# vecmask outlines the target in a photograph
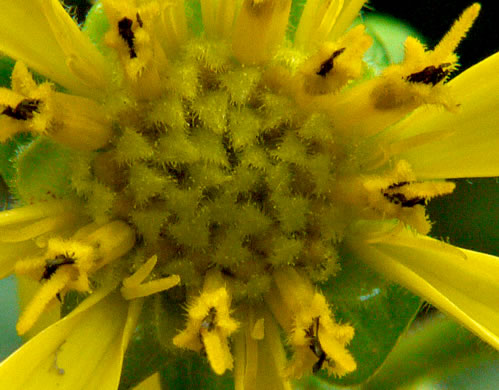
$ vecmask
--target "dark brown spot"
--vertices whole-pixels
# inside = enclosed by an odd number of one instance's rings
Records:
[[[395,183],[391,185],[385,190],[383,192],[384,197],[388,199],[391,202],[395,204],[400,205],[403,207],[413,207],[416,205],[420,205],[425,206],[425,198],[421,197],[408,198],[404,193],[400,192],[395,192],[391,190],[402,188],[412,183],[404,181],[403,182]]]
[[[401,193],[396,193],[390,194],[384,193],[383,195],[393,203],[395,204],[399,204],[403,207],[413,207],[416,205],[425,205],[425,199],[420,197],[408,198],[403,194]]]
[[[13,109],[10,105],[3,110],[2,114],[6,115],[14,119],[21,120],[25,120],[32,119],[34,115],[34,112],[39,112],[39,108],[40,100],[34,99],[24,99]]]
[[[341,49],[334,51],[330,57],[322,63],[319,70],[316,74],[323,77],[326,77],[329,72],[333,69],[334,63],[334,59],[342,53],[344,52],[345,48],[341,48]]]
[[[133,21],[126,17],[125,17],[118,22],[118,28],[119,34],[127,44],[128,48],[129,48],[130,58],[136,58],[137,56],[135,49],[134,41],[135,37],[132,29]],[[140,26],[140,21],[139,24]]]
[[[410,82],[427,84],[431,84],[434,86],[445,78],[451,71],[445,68],[451,65],[450,63],[445,63],[436,67],[432,65],[425,68],[422,71],[414,73],[410,75],[405,79]]]
[[[70,265],[75,264],[76,259],[74,258],[74,254],[70,255],[67,253],[65,254],[61,254],[52,259],[47,259],[44,272],[40,280],[49,280],[58,269],[61,265]]]
[[[386,189],[391,190],[396,188],[400,188],[409,184],[411,184],[410,183],[406,181],[402,181],[402,182],[392,184]]]
[[[203,328],[210,332],[214,330],[217,311],[216,311],[215,307],[211,307],[209,310],[208,314],[203,320],[201,324],[201,328]]]
[[[312,368],[314,374],[321,370],[325,361],[329,362],[329,358],[327,356],[320,343],[318,334],[319,330],[319,323],[320,317],[315,317],[314,322],[306,332],[307,337],[310,339],[310,343],[309,348],[315,355],[318,359],[314,364]]]
[[[138,12],[136,14],[136,18],[137,22],[142,29],[143,26],[143,22]]]

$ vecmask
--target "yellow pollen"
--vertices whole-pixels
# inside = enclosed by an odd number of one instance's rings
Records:
[[[176,346],[197,351],[205,350],[209,361],[212,368],[218,375],[222,375],[226,370],[232,370],[233,366],[233,359],[229,347],[228,337],[239,328],[239,324],[230,315],[230,303],[231,299],[229,293],[225,287],[225,283],[220,273],[213,271],[206,274],[203,290],[199,296],[194,299],[193,303],[188,306],[188,320],[186,329],[173,338],[173,342]]]
[[[49,304],[66,286],[71,279],[72,273],[70,269],[60,267],[55,273],[38,291],[21,315],[18,321],[16,328],[19,335],[23,335],[32,327]]]
[[[20,317],[18,328],[18,333],[23,334],[29,330],[38,319],[49,303],[56,298],[60,299],[69,289],[87,293],[91,291],[89,276],[110,262],[122,256],[132,249],[135,242],[135,236],[128,225],[120,221],[114,221],[101,227],[91,224],[84,227],[74,234],[73,239],[67,240],[56,237],[50,238],[47,243],[47,248],[44,254],[18,261],[15,265],[15,272],[20,275],[29,275],[43,284]],[[172,277],[139,285],[134,285],[126,292],[131,298],[148,295],[179,283],[178,277]]]
[[[288,334],[289,340],[294,350],[294,356],[286,371],[291,377],[298,377],[327,367],[329,375],[342,376],[356,369],[356,362],[346,348],[354,335],[354,330],[352,326],[345,324],[341,325],[336,323],[324,296],[316,292],[309,281],[292,268],[286,268],[273,272],[275,284],[266,297],[266,300],[277,320]]]

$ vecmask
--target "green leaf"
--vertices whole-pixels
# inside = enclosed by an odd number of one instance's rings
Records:
[[[71,151],[45,137],[39,137],[17,154],[14,165],[16,171],[15,182],[12,183],[14,195],[27,202],[33,199],[50,199],[54,197],[62,197],[71,191],[70,180],[71,169],[70,165],[71,157]]]
[[[98,47],[101,52],[105,53],[110,51],[109,47],[105,46],[103,42],[104,35],[108,30],[110,25],[104,10],[102,3],[96,2],[90,9],[88,13],[84,23],[82,29],[90,38],[94,44]]]
[[[348,390],[349,388],[340,387],[332,385],[326,382],[322,379],[315,376],[307,376],[293,382],[293,390]]]
[[[182,358],[173,358],[164,365],[160,372],[162,389],[188,390],[192,389],[215,390],[234,390],[234,382],[229,371],[221,376],[216,375],[208,364],[206,359],[198,354],[193,352],[184,355]]]
[[[430,202],[428,209],[431,219],[434,223],[432,227],[431,236],[438,238],[442,238],[455,245],[498,256],[499,252],[499,202],[499,178],[475,178],[473,179],[462,179],[456,181],[456,188],[452,194],[434,199]]]
[[[0,211],[4,210],[9,208],[9,204],[11,199],[10,197],[10,193],[7,185],[1,175],[0,176]]]
[[[19,316],[19,308],[17,303],[16,284],[16,278],[12,275],[0,281],[0,306],[2,309],[2,319],[1,317],[2,331],[0,334],[0,362],[21,346],[21,339],[17,334],[15,330],[15,325]]]
[[[409,385],[422,379],[431,379],[434,383],[444,378],[450,378],[479,365],[485,361],[499,363],[499,354],[457,323],[440,315],[435,318],[427,319],[405,337],[401,341],[393,351],[379,372],[362,389],[367,390],[382,389],[387,390],[396,389],[403,385]],[[465,388],[465,386],[445,386],[443,388]]]
[[[8,185],[13,179],[15,175],[15,169],[13,164],[17,155],[22,149],[23,146],[29,144],[33,140],[33,136],[27,133],[22,133],[17,135],[11,139],[3,143],[0,143],[0,174]]]
[[[287,38],[293,41],[303,10],[307,0],[292,0],[291,10],[290,11],[289,22],[288,27],[286,33]]]
[[[188,25],[190,29],[195,35],[199,35],[203,32],[204,28],[202,22],[201,7],[201,3],[196,0],[186,0],[185,5],[187,20]]]
[[[366,33],[373,38],[373,44],[365,54],[364,59],[371,67],[375,68],[378,72],[383,70],[388,65],[402,62],[404,55],[404,43],[408,36],[415,37],[424,42],[420,34],[413,28],[399,20],[386,15],[374,14],[366,13],[356,20],[353,25],[364,24],[366,28]]]
[[[2,56],[0,54],[0,87],[10,87],[11,81],[11,73],[14,66],[14,61],[8,57]]]
[[[159,342],[157,335],[157,331],[154,320],[154,313],[150,298],[144,306],[139,323],[130,341],[125,355],[120,382],[119,390],[126,390],[132,388],[151,375],[156,372],[167,363],[168,358]]]
[[[357,363],[357,370],[347,376],[340,378],[328,377],[325,370],[319,371],[318,376],[330,383],[347,386],[363,383],[376,372],[414,318],[422,304],[420,298],[412,294],[403,288],[383,279],[343,249],[340,253],[342,270],[328,282],[321,286],[323,292],[333,306],[333,310],[338,321],[343,323],[347,322],[353,325],[355,329],[355,336],[348,348],[354,356]]]

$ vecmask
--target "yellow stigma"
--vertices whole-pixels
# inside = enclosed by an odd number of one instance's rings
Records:
[[[123,280],[123,287],[121,288],[121,292],[124,298],[128,300],[151,295],[163,291],[167,290],[179,284],[180,279],[176,274],[165,278],[156,279],[148,282],[142,283],[152,271],[157,262],[157,256],[153,256],[145,263],[133,274]]]
[[[293,377],[300,377],[311,372],[315,373],[324,367],[328,369],[329,375],[342,376],[356,370],[356,362],[346,348],[354,335],[354,328],[348,324],[340,325],[335,322],[325,298],[322,294],[315,292],[313,287],[306,278],[302,276],[292,268],[277,270],[274,274],[275,286],[265,298],[277,320],[288,334],[289,340],[295,352],[294,357],[287,369],[287,373]]]
[[[88,292],[92,290],[88,277],[102,267],[125,254],[132,248],[135,242],[135,235],[127,225],[119,221],[115,221],[96,229],[93,225],[85,226],[69,240],[63,240],[57,237],[49,239],[47,243],[47,250],[38,256],[18,261],[15,266],[15,270],[18,275],[28,274],[40,281],[43,285],[22,314],[17,325],[18,334],[25,334],[34,324],[50,302],[56,299],[61,300],[65,293],[70,290],[74,290],[82,292]]]
[[[238,329],[238,323],[230,316],[230,309],[231,297],[229,292],[225,286],[225,282],[220,273],[211,271],[206,275],[203,289],[200,296],[195,298],[193,302],[189,304],[188,311],[188,321],[186,329],[173,338],[173,342],[176,346],[193,350],[198,351],[204,350],[215,373],[221,375],[227,370],[232,370],[233,366],[233,359],[229,348],[228,337]]]

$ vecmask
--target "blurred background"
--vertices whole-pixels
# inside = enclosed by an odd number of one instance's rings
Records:
[[[416,389],[457,389],[490,390],[499,388],[499,354],[483,344],[459,326],[445,318],[426,304],[407,335],[403,338],[379,373],[363,388],[370,389],[412,388]],[[497,178],[482,179],[457,180],[457,187],[454,194],[434,200],[429,206],[430,217],[435,223],[432,233],[434,237],[443,238],[459,246],[499,256],[499,182]],[[395,17],[417,31],[430,48],[440,40],[463,10],[474,2],[469,0],[373,0],[368,3],[363,16],[367,21],[373,13]],[[499,50],[499,38],[497,0],[483,0],[481,13],[465,40],[460,45],[458,50],[462,71]],[[17,313],[14,281],[12,277],[0,282],[0,306],[2,313],[0,323],[0,360],[9,355],[21,343],[14,330]],[[73,7],[74,14],[79,22],[83,21],[91,2],[86,0],[65,0],[66,5]],[[328,389],[326,385],[313,381],[302,381],[298,388],[307,389],[317,388]],[[6,193],[0,188],[0,209],[5,202],[1,195]],[[405,376],[404,385],[399,382]],[[411,378],[420,378],[414,382]]]

